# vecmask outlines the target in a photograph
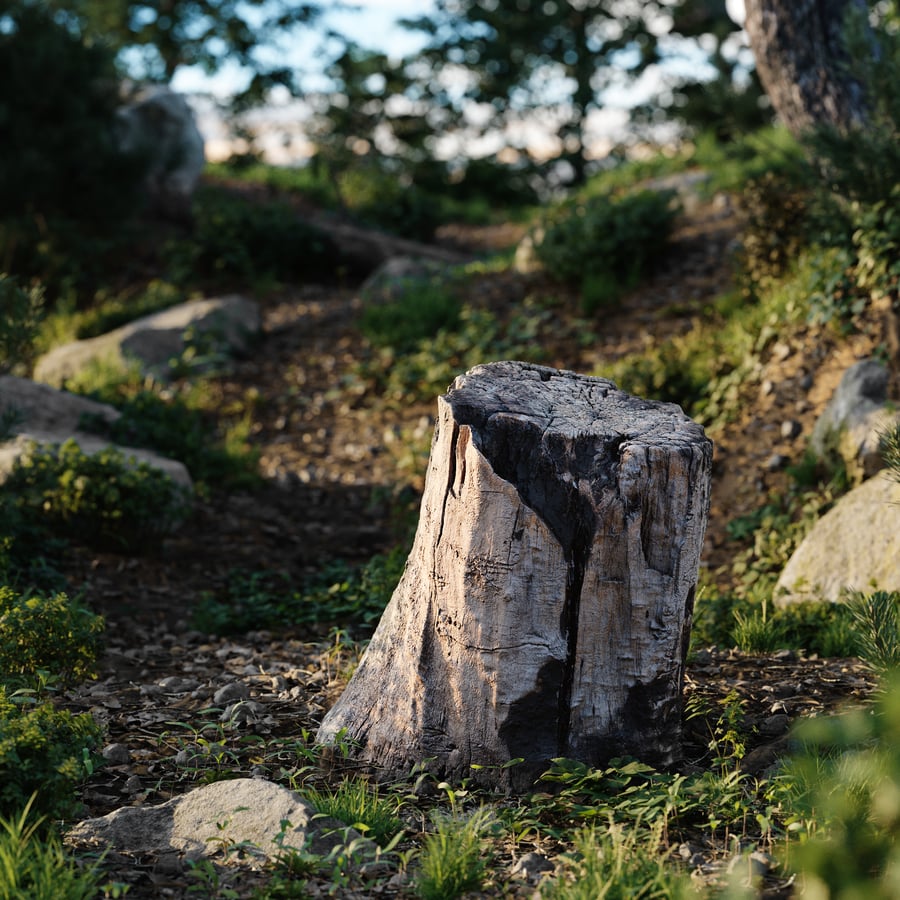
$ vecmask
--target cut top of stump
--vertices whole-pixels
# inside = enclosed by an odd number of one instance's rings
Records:
[[[617,471],[620,459],[682,454],[688,461],[696,454],[711,461],[712,445],[701,426],[689,418],[677,404],[644,400],[618,389],[612,380],[516,361],[504,361],[480,365],[457,377],[439,404],[448,403],[456,426],[469,426],[473,442],[499,476],[516,487],[523,501],[539,514],[566,550],[571,549],[576,510],[581,516],[596,508],[601,496],[622,473]]]

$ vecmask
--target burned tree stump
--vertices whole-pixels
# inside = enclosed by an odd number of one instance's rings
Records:
[[[707,519],[712,448],[702,429],[673,404],[643,401],[618,390],[611,381],[519,362],[500,362],[477,367],[459,378],[440,399],[417,534],[402,577],[353,678],[320,727],[318,741],[328,744],[341,735],[353,744],[352,756],[382,777],[402,776],[421,763],[445,779],[472,775],[471,764],[493,768],[520,757],[521,765],[479,771],[496,785],[527,788],[553,757],[570,757],[597,766],[618,755],[633,755],[655,765],[669,765],[680,753],[682,687],[700,553]]]

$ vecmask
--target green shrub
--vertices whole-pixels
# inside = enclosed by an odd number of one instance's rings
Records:
[[[100,890],[99,863],[95,862],[85,866],[78,863],[68,855],[55,832],[45,833],[45,819],[33,816],[32,801],[28,802],[22,810],[14,813],[8,818],[0,818],[0,897],[4,900],[94,900]]]
[[[91,456],[84,453],[75,441],[70,439],[58,447],[44,447],[34,444],[17,462],[3,488],[14,497],[15,507],[26,521],[68,538],[73,538],[96,547],[137,552],[157,546],[167,532],[186,514],[188,506],[184,491],[162,472],[144,463],[131,466],[120,450],[111,447]]]
[[[73,715],[64,710],[58,710],[50,703],[27,705],[14,695],[8,696],[4,687],[0,684],[0,816],[15,815],[25,808],[32,796],[36,795],[33,804],[35,811],[53,818],[65,817],[73,812],[75,807],[74,788],[93,770],[92,754],[100,745],[103,733],[89,714]]]
[[[162,395],[156,390],[140,390],[122,397],[112,384],[105,390],[93,392],[93,396],[117,407],[122,415],[112,423],[100,418],[86,418],[80,424],[85,429],[103,436],[120,445],[153,449],[163,455],[183,462],[198,486],[217,485],[231,487],[252,486],[256,481],[258,455],[243,448],[230,447],[217,432],[214,418],[202,410],[193,408],[180,396]]]
[[[665,247],[677,214],[674,192],[645,190],[616,197],[596,197],[563,205],[546,219],[534,252],[552,278],[589,288],[585,301],[590,313],[601,303],[608,303],[619,293],[633,286]],[[618,288],[618,293],[611,288],[610,283]]]
[[[374,627],[390,599],[404,569],[407,552],[405,547],[399,546],[387,554],[377,554],[361,567],[353,568],[342,562],[333,563],[300,591],[292,588],[284,574],[264,571],[237,571],[230,573],[225,589],[218,595],[206,593],[197,604],[192,618],[196,628],[216,634],[238,633],[252,629],[321,623],[359,624]]]
[[[411,351],[420,341],[432,338],[442,329],[452,331],[457,329],[460,322],[461,304],[455,293],[448,286],[435,282],[424,282],[404,286],[396,298],[384,303],[369,304],[363,311],[360,326],[366,337],[376,346],[389,347],[398,355]]]
[[[169,267],[170,279],[179,285],[192,285],[206,281],[218,284],[235,282],[246,283],[269,279],[280,281],[305,281],[334,278],[340,265],[339,255],[331,240],[324,232],[302,221],[299,213],[286,203],[254,202],[219,189],[207,188],[198,191],[194,203],[194,222],[192,234],[172,240],[165,249],[164,257]]]
[[[0,317],[0,375],[10,371],[17,365],[29,360],[43,305],[43,293],[39,288],[23,289],[16,280],[0,272],[0,309],[3,313]]]
[[[8,586],[0,586],[0,683],[11,684],[34,680],[43,669],[64,685],[88,677],[93,671],[100,645],[103,620],[63,593],[47,596],[36,594],[24,597]]]
[[[888,197],[870,205],[855,204],[851,211],[854,228],[852,240],[856,258],[854,271],[858,287],[873,294],[892,294],[896,300],[900,292],[900,183],[894,185]]]
[[[854,590],[848,595],[847,602],[857,636],[860,657],[875,671],[883,676],[900,669],[900,592],[876,591],[868,594]]]
[[[741,245],[739,263],[745,277],[752,286],[763,284],[770,279],[780,277],[789,271],[801,251],[809,242],[806,192],[794,180],[785,174],[768,172],[760,177],[749,181],[740,193],[740,201],[745,218],[741,228]]]

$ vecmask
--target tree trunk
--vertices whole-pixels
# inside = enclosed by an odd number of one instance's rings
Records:
[[[865,101],[863,88],[845,68],[849,61],[844,42],[844,26],[847,12],[855,7],[866,17],[867,6],[864,0],[745,0],[746,16],[744,26],[748,34],[760,80],[781,120],[794,135],[798,136],[819,125],[829,125],[845,130],[865,121]]]
[[[681,693],[699,559],[707,518],[712,444],[676,405],[642,401],[617,390],[611,381],[517,362],[501,362],[478,367],[455,380],[439,408],[416,538],[403,575],[355,675],[320,727],[318,741],[329,744],[341,737],[351,741],[351,755],[384,778],[402,776],[421,762],[442,778],[470,777],[472,764],[494,768],[521,756],[521,765],[479,772],[477,777],[496,786],[528,788],[554,757],[565,756],[598,765],[617,755],[630,754],[657,765],[671,764],[680,753]]]

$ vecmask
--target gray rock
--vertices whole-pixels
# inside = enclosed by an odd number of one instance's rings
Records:
[[[810,439],[810,448],[820,459],[836,451],[846,464],[851,477],[858,481],[871,476],[884,466],[880,451],[881,434],[893,423],[900,419],[897,413],[889,411],[887,403],[888,371],[879,361],[868,359],[854,364],[844,374],[830,401],[816,423]]]
[[[239,295],[191,301],[136,320],[98,337],[78,341],[55,348],[38,360],[34,370],[34,380],[59,387],[91,363],[104,362],[123,368],[137,362],[142,372],[164,380],[171,373],[170,362],[179,359],[188,347],[188,334],[211,344],[219,351],[239,354],[248,351],[251,341],[261,330],[260,311],[256,303]]]
[[[359,296],[366,304],[395,301],[412,287],[418,287],[448,275],[448,265],[436,261],[418,257],[398,256],[386,260],[364,281],[359,290]]]
[[[79,423],[83,415],[98,416],[108,422],[114,422],[121,414],[113,407],[22,378],[6,375],[0,377],[0,411],[13,410],[19,418],[12,426],[10,439],[0,444],[0,484],[9,475],[16,463],[28,451],[33,441],[42,446],[60,444],[72,437],[86,455],[95,454],[111,446],[110,441],[80,430]],[[141,448],[119,447],[126,459],[139,463],[143,462],[164,472],[175,482],[188,490],[192,490],[192,480],[187,469],[182,463]]]
[[[144,187],[146,197],[154,211],[176,220],[190,218],[192,199],[205,164],[204,140],[197,126],[193,110],[183,96],[164,86],[156,85],[142,88],[135,92],[117,112],[117,135],[119,147],[125,152],[138,152],[149,160]]]
[[[845,590],[873,590],[873,585],[882,590],[900,590],[900,485],[883,471],[840,499],[838,503],[819,520],[791,557],[780,576],[775,589],[774,602],[782,604],[808,599],[838,601]]]
[[[314,808],[294,792],[264,780],[245,778],[212,783],[156,806],[123,807],[100,818],[88,819],[77,824],[67,833],[66,842],[76,845],[99,845],[133,853],[163,854],[176,852],[191,860],[213,855],[221,846],[244,844],[262,858],[275,856],[280,850],[282,835],[284,848],[305,849],[324,856],[336,847],[359,838],[358,833],[329,818],[318,817]]]
[[[239,681],[235,681],[225,685],[217,690],[213,696],[213,701],[215,705],[224,705],[236,701],[245,699],[250,696],[250,690],[247,684]]]
[[[113,743],[103,748],[101,752],[102,757],[111,765],[125,765],[131,762],[131,753],[127,746],[121,743]]]

